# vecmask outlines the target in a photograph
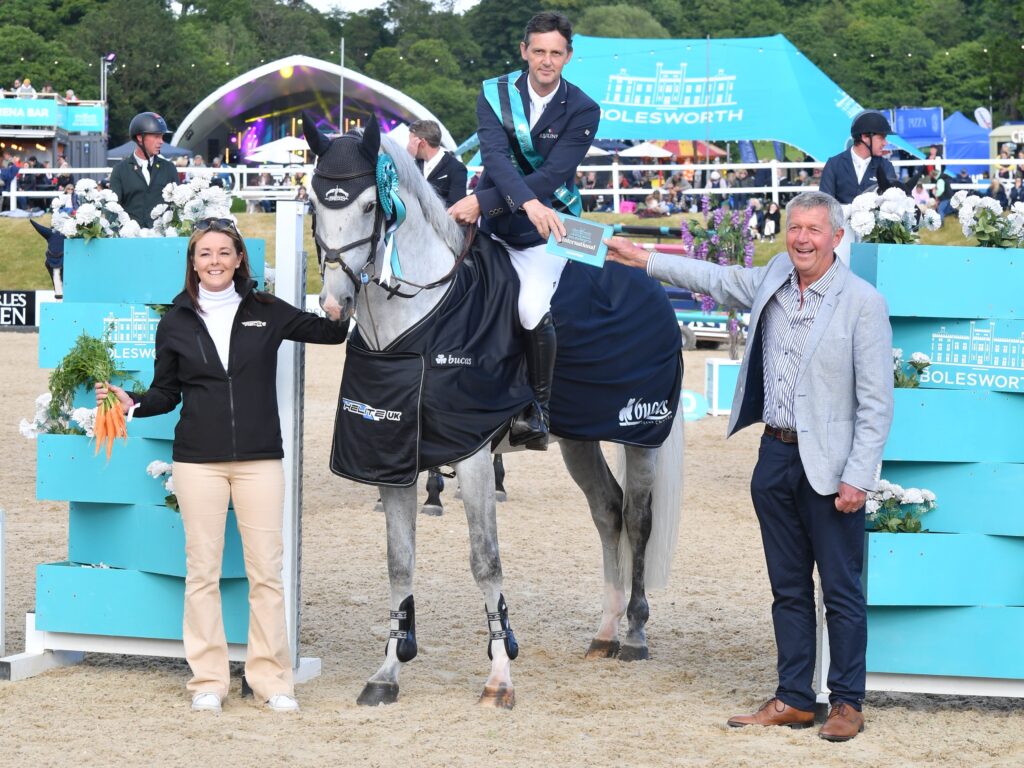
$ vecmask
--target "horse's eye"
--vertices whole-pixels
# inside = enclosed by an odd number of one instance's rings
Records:
[[[364,207],[364,213],[370,213],[374,208],[376,204],[376,201],[369,201]]]

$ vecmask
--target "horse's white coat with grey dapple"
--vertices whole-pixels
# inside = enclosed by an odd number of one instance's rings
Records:
[[[365,166],[331,170],[331,179],[350,179],[375,172],[369,158],[388,153],[397,169],[407,219],[393,237],[401,255],[402,281],[396,286],[412,298],[391,297],[376,281],[385,258],[377,185],[372,183],[341,208],[327,207],[318,199],[315,183],[311,194],[323,282],[319,303],[330,317],[347,317],[357,311],[361,336],[371,349],[382,349],[428,314],[445,293],[445,285],[422,289],[452,272],[465,238],[405,151],[371,125],[362,137],[350,134],[333,141],[358,142]],[[560,441],[562,455],[572,478],[585,494],[602,543],[604,588],[601,622],[587,652],[587,658],[647,659],[648,653],[645,627],[649,612],[645,589],[665,586],[677,540],[682,487],[683,421],[678,408],[669,437],[660,448],[620,447],[619,478],[608,467],[598,442]],[[495,512],[494,475],[487,447],[455,465],[468,521],[471,571],[484,597],[489,628],[491,667],[480,703],[509,708],[515,704],[510,662],[518,652],[505,608]],[[397,699],[400,665],[415,655],[413,587],[417,501],[415,487],[380,487],[386,517],[390,587],[391,631],[383,664],[370,678],[358,700],[364,704],[390,703]],[[320,164],[332,141],[312,129],[305,135]],[[619,624],[627,616],[627,632],[620,642]],[[551,515],[552,527],[559,525],[556,514]]]

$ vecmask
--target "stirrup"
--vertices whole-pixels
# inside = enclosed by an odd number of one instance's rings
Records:
[[[493,660],[493,655],[491,649],[491,641],[498,640],[503,640],[506,653],[511,661],[516,659],[519,652],[519,647],[509,622],[507,606],[503,594],[499,594],[498,611],[493,612],[485,610],[488,622],[489,638],[487,649],[489,659]],[[491,621],[499,621],[501,630],[490,630]]]
[[[398,629],[389,629],[389,639],[385,645],[385,657],[387,653],[388,642],[392,639],[396,640],[396,654],[399,661],[404,663],[410,661],[416,657],[418,649],[415,634],[415,611],[413,595],[410,595],[399,604],[399,610],[389,612],[389,620],[398,620]]]

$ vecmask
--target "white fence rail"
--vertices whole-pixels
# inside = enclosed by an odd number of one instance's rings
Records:
[[[779,202],[780,196],[817,188],[815,184],[797,185],[779,178],[781,170],[787,178],[791,172],[806,171],[812,180],[814,171],[823,168],[824,162],[783,162],[773,160],[757,163],[639,164],[635,163],[585,164],[578,167],[579,172],[611,173],[611,187],[580,190],[584,196],[611,196],[614,210],[618,210],[622,199],[644,197],[661,188],[652,186],[620,188],[622,177],[633,172],[661,172],[667,176],[677,172],[693,172],[703,179],[713,171],[724,174],[729,171],[745,170],[751,173],[768,169],[772,181],[770,185],[750,187],[709,187],[706,182],[680,192],[686,196],[752,194],[770,196],[773,201]],[[228,178],[233,195],[251,202],[295,199],[298,186],[293,184],[259,185],[259,177],[266,173],[277,179],[286,179],[297,173],[312,174],[313,165],[289,166],[272,165],[256,167],[244,166],[195,168],[190,166],[179,170],[187,177],[200,172]],[[39,169],[21,168],[8,189],[0,190],[0,211],[17,207],[17,199],[50,200],[60,192],[56,189],[40,190],[19,189],[18,179],[30,175],[106,178],[112,169],[108,167]],[[1024,167],[1024,160],[996,158],[958,159],[941,160],[941,165],[1010,166],[1016,169]],[[913,159],[892,162],[896,167],[912,174],[928,165],[936,165],[934,160]],[[954,184],[953,189],[974,189],[983,192],[989,181],[982,173],[971,176],[971,182]],[[925,189],[933,189],[934,183],[924,183]],[[480,166],[471,166],[470,172],[481,170]]]

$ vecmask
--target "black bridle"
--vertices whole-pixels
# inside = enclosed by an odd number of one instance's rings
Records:
[[[378,191],[377,196],[373,228],[370,235],[337,248],[330,248],[320,237],[317,227],[316,204],[311,204],[312,220],[312,233],[317,252],[321,282],[324,281],[327,264],[338,264],[353,284],[356,296],[362,287],[372,281],[367,269],[375,273],[375,262],[381,237],[386,223],[383,207],[380,201]],[[452,280],[456,271],[468,254],[476,229],[475,225],[470,225],[467,231],[464,247],[449,272],[439,279],[423,285],[404,280],[402,281],[418,289],[413,293],[404,293],[397,288],[383,283],[378,278],[372,278],[373,282],[388,293],[388,300],[395,297],[412,298],[422,291],[432,289],[445,284]],[[342,254],[369,242],[369,255],[360,273],[356,275],[343,259]],[[345,174],[334,174],[326,172],[318,167],[314,167],[314,174],[333,181],[344,181],[367,176],[376,176],[376,171],[372,170]]]
[[[321,239],[317,228],[316,205],[311,206],[312,212],[312,231],[317,253],[321,281],[324,280],[326,267],[330,264],[338,264],[352,282],[356,294],[370,279],[366,269],[374,268],[378,248],[384,224],[383,208],[378,199],[375,212],[373,228],[370,235],[337,248],[331,248]],[[369,243],[369,255],[358,277],[345,262],[342,255],[348,251]],[[374,170],[344,174],[331,174],[315,167],[314,174],[335,181],[344,181],[362,177],[376,175]]]

